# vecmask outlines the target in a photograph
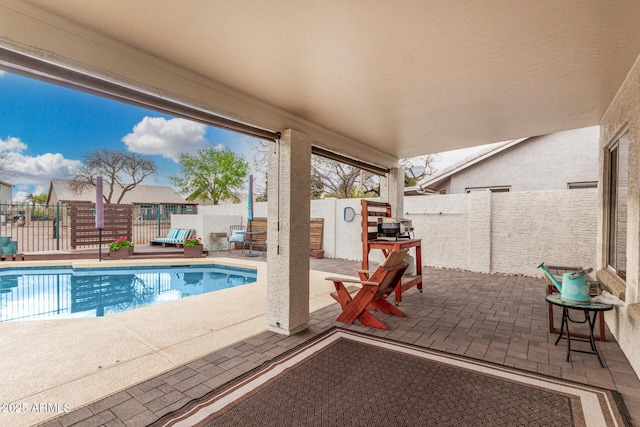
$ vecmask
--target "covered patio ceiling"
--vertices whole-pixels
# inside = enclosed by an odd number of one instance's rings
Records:
[[[535,1],[491,0],[320,1],[290,0],[271,1],[79,0],[27,0],[20,2],[1,0],[0,10],[22,11],[25,6],[34,7],[42,21],[52,14],[75,23],[67,29],[78,34],[78,27],[176,65],[211,81],[250,102],[226,112],[244,121],[277,131],[284,126],[296,128],[298,122],[311,123],[396,159],[598,124],[621,84],[640,53],[640,2],[635,0]],[[282,112],[276,121],[255,112],[266,105]],[[328,148],[339,148],[329,141],[315,141]]]

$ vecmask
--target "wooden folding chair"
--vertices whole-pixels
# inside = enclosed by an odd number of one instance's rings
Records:
[[[330,295],[342,306],[342,313],[337,317],[338,321],[352,324],[357,319],[364,325],[381,329],[390,330],[369,311],[378,310],[383,313],[403,317],[407,317],[404,313],[387,301],[388,296],[400,282],[408,264],[403,262],[405,256],[408,250],[392,251],[380,267],[371,274],[367,280],[350,279],[331,277],[325,279],[333,281],[336,291]],[[356,289],[357,293],[352,297],[350,293],[355,291],[346,289],[345,283],[354,283],[361,284],[362,288]]]

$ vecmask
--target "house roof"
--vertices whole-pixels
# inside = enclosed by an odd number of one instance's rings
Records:
[[[126,193],[121,203],[126,204],[176,204],[185,205],[194,203],[188,202],[170,187],[162,186],[138,185],[134,188]],[[53,179],[51,181],[47,199],[50,200],[55,191],[59,202],[90,202],[95,203],[96,195],[95,189],[88,188],[78,193],[71,188],[71,180],[59,179]],[[114,200],[121,194],[121,189],[116,189]],[[108,191],[109,186],[105,184],[104,193]]]
[[[450,166],[439,172],[419,181],[416,187],[424,189],[435,186],[444,180],[472,166],[498,154],[530,138],[521,138],[519,139],[492,144],[484,149]]]
[[[5,181],[1,180],[0,181],[0,185],[1,185],[7,186],[12,188],[15,186]]]

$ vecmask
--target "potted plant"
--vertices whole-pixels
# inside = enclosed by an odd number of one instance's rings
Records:
[[[109,244],[110,252],[110,259],[124,259],[129,257],[133,255],[133,251],[134,247],[133,243],[125,237],[119,237]]]
[[[203,251],[202,238],[198,237],[191,237],[185,239],[183,244],[184,248],[184,257],[202,257]]]

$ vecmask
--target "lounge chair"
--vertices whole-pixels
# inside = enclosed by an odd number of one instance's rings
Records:
[[[150,241],[150,245],[172,246],[182,247],[185,239],[191,236],[194,231],[191,229],[187,229],[171,228],[168,233],[166,237],[162,237],[156,238]]]
[[[357,318],[363,325],[388,330],[389,328],[376,318],[369,310],[378,310],[383,313],[403,317],[407,317],[404,313],[386,300],[388,296],[401,281],[402,276],[409,265],[403,261],[408,249],[398,251],[392,251],[380,267],[371,273],[368,280],[349,279],[332,277],[327,277],[326,280],[333,281],[336,291],[330,295],[342,306],[342,312],[336,319],[341,322],[352,324]],[[347,289],[345,283],[359,284],[363,286],[359,288],[354,286]]]

